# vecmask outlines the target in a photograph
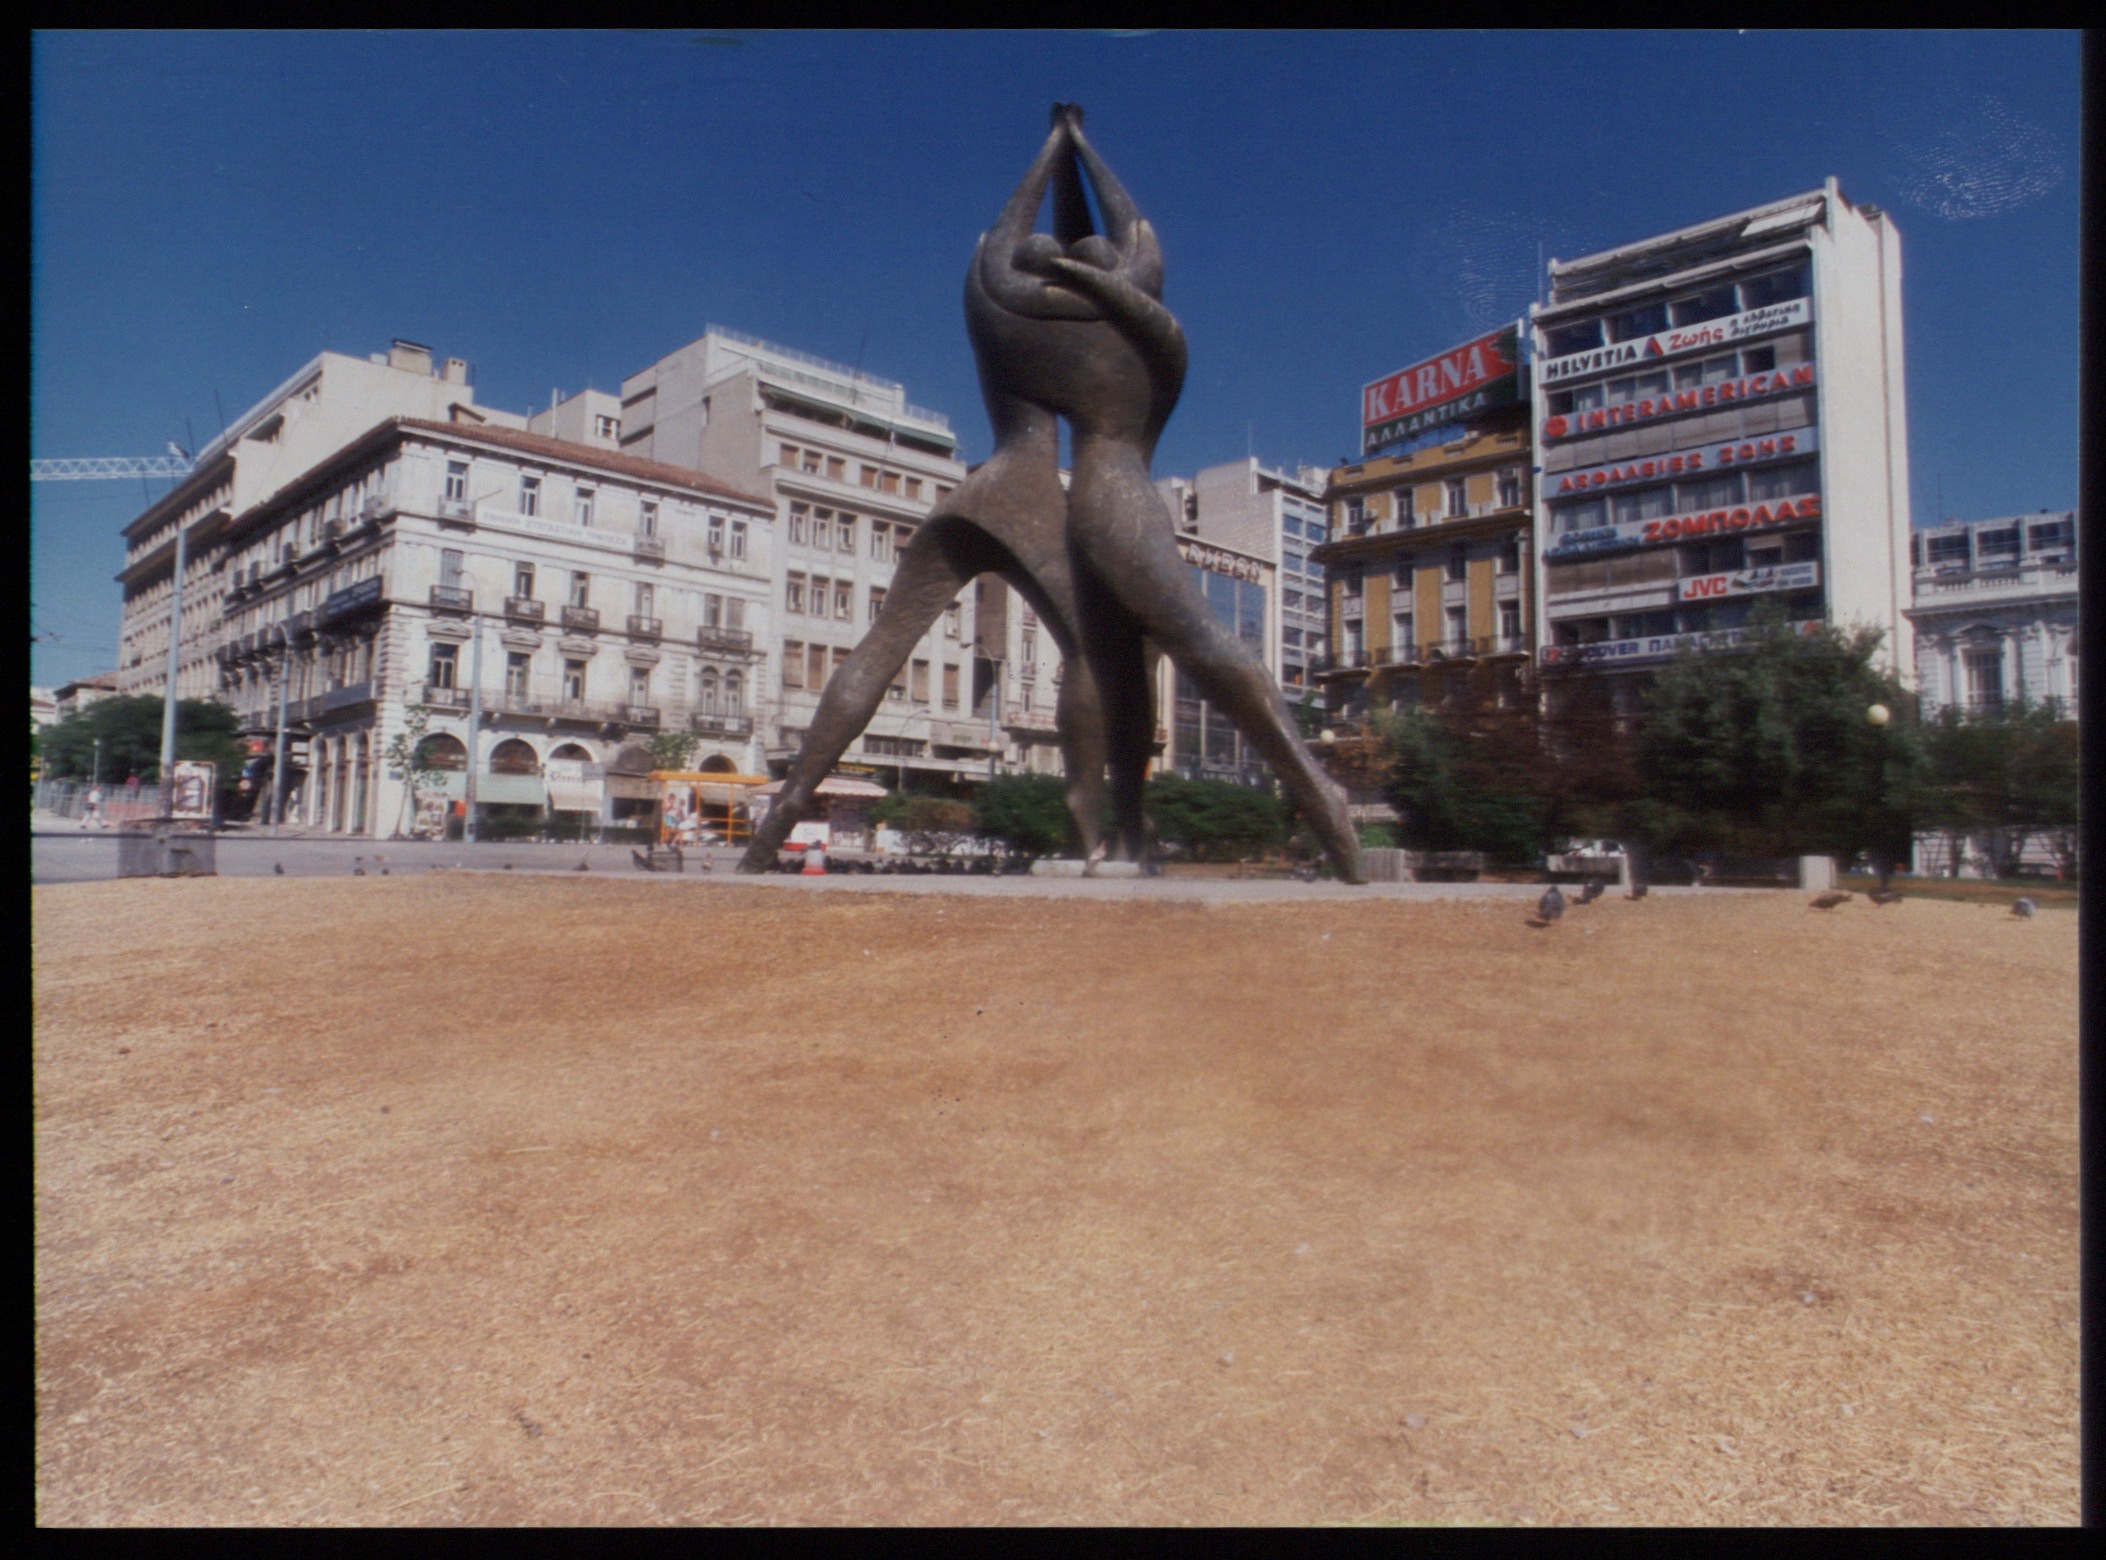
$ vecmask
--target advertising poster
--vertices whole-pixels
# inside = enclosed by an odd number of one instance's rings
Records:
[[[187,821],[210,821],[213,813],[216,767],[213,763],[198,761],[178,761],[173,765],[170,814],[173,819]]]

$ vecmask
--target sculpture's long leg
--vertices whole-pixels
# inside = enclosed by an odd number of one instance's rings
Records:
[[[1144,509],[1160,509],[1160,499],[1146,481],[1146,466],[1127,445],[1078,452],[1070,508],[1071,533],[1089,565],[1089,574],[1261,752],[1309,820],[1344,880],[1365,882],[1358,844],[1342,789],[1323,772],[1300,739],[1284,697],[1252,653],[1214,617],[1177,552],[1170,528]],[[1101,660],[1095,663],[1115,752],[1122,720],[1131,718],[1123,694],[1106,685],[1108,671]]]
[[[1145,860],[1148,844],[1144,807],[1145,776],[1153,747],[1155,721],[1152,686],[1141,628],[1083,559],[1073,568],[1083,655],[1094,683],[1105,735],[1116,859]]]
[[[878,620],[828,683],[783,789],[754,834],[740,865],[741,872],[764,872],[773,867],[782,842],[808,809],[816,788],[872,718],[891,683],[925,633],[972,576],[952,557],[952,532],[964,523],[939,519],[925,523],[907,549],[895,573]]]

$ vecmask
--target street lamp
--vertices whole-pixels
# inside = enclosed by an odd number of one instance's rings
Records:
[[[290,638],[284,619],[274,625],[278,631],[281,647],[278,708],[272,776],[271,834],[275,839],[280,833],[285,796],[285,774],[289,683],[291,668]]]
[[[1875,817],[1884,813],[1883,801],[1887,783],[1885,729],[1891,720],[1892,712],[1884,703],[1874,702],[1867,707],[1865,716],[1875,735]],[[1892,865],[1884,843],[1875,846],[1874,857],[1878,870],[1878,888],[1885,892],[1890,886]]]

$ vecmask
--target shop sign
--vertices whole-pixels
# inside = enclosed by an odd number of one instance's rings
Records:
[[[1493,407],[1515,404],[1519,398],[1519,326],[1511,325],[1366,385],[1363,389],[1363,456],[1425,430],[1474,416]]]
[[[1817,430],[1809,428],[1787,433],[1767,435],[1559,474],[1554,481],[1547,475],[1543,478],[1550,499],[1719,470],[1728,470],[1811,454],[1818,450]]]
[[[1821,517],[1820,495],[1808,494],[1770,502],[1735,506],[1656,519],[1622,522],[1557,535],[1544,547],[1542,556],[1548,561],[1651,545],[1662,545],[1695,538],[1766,529]]]
[[[328,622],[380,600],[384,588],[381,576],[370,576],[334,593],[324,600],[316,615],[316,623]]]
[[[1179,544],[1180,554],[1186,561],[1203,570],[1261,584],[1265,582],[1265,567],[1262,562],[1201,543],[1182,540]]]
[[[1754,400],[1813,387],[1816,373],[1814,364],[1804,363],[1782,370],[1754,374],[1598,409],[1548,416],[1541,429],[1545,440],[1557,440],[1662,417]]]
[[[1689,326],[1539,362],[1536,371],[1537,384],[1545,388],[1576,379],[1728,345],[1806,323],[1810,316],[1810,299],[1800,298]]]
[[[1737,648],[1747,641],[1751,629],[1737,628],[1603,641],[1579,645],[1552,645],[1541,648],[1541,661],[1544,666],[1603,665],[1619,666],[1670,658],[1685,651],[1712,652]],[[1820,629],[1819,619],[1792,624],[1793,632],[1808,636]]]
[[[1812,588],[1820,583],[1818,562],[1806,561],[1684,578],[1679,581],[1678,600],[1692,602],[1761,593]]]

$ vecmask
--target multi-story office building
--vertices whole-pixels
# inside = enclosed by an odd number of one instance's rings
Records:
[[[777,543],[770,556],[778,674],[758,695],[763,760],[778,775],[787,769],[827,682],[866,632],[883,604],[897,558],[923,519],[965,475],[947,417],[909,404],[901,384],[712,325],[704,336],[625,380],[617,406],[576,416],[615,417],[621,450],[708,474],[769,501]],[[961,594],[919,644],[844,768],[870,771],[888,783],[926,789],[956,788],[1004,768],[1059,769],[1053,717],[1059,657],[1032,614],[1000,581],[985,577]]]
[[[1269,766],[1229,718],[1201,695],[1198,685],[1164,656],[1157,658],[1155,698],[1157,712],[1158,770],[1196,779],[1224,780],[1249,785],[1264,785],[1272,778]],[[1273,608],[1278,565],[1259,554],[1182,534],[1177,545],[1219,623],[1239,638],[1277,681],[1279,674],[1280,637]]]
[[[1327,541],[1328,525],[1324,495],[1327,472],[1303,465],[1292,472],[1265,467],[1253,457],[1200,470],[1193,478],[1167,477],[1156,484],[1181,533],[1273,566],[1267,577],[1278,587],[1270,593],[1274,626],[1265,659],[1291,705],[1318,696],[1313,667],[1323,659],[1326,622],[1322,566],[1309,560],[1309,549]]]
[[[2074,510],[1926,527],[1909,538],[1914,575],[1913,604],[1907,615],[1914,624],[1916,681],[1923,715],[1930,719],[1949,706],[1971,711],[1993,710],[2019,703],[2050,703],[2074,718],[2077,712],[2079,610],[2077,525]]]
[[[1909,514],[1899,239],[1892,220],[1873,206],[1852,206],[1831,178],[1824,188],[1549,268],[1549,302],[1532,308],[1543,665],[1645,668],[1685,650],[1731,649],[1758,600],[1777,599],[1792,622],[1874,626],[1884,632],[1888,663],[1907,676],[1916,664],[1909,620]]]

